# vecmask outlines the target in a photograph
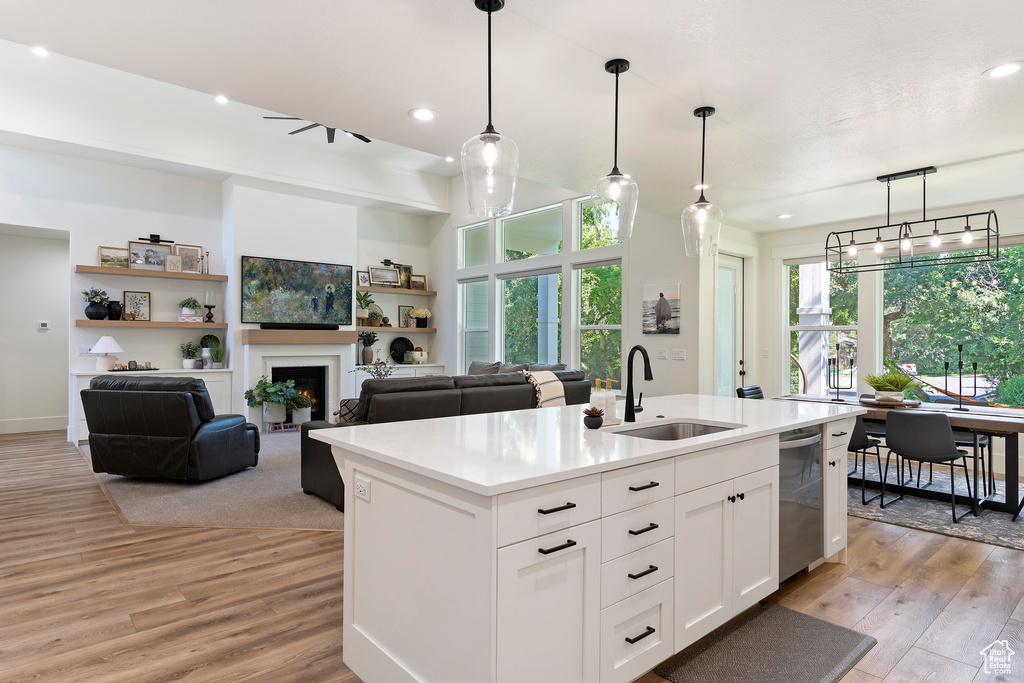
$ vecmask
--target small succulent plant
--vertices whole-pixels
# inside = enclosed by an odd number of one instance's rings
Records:
[[[595,417],[602,417],[604,414],[604,410],[596,407],[590,407],[583,410],[585,415]]]

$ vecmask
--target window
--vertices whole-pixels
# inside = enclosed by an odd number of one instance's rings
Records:
[[[488,324],[489,307],[488,302],[488,284],[486,280],[460,284],[460,299],[462,303],[464,372],[468,370],[470,363],[474,361],[488,362],[491,356],[490,351]]]
[[[524,260],[543,255],[557,254],[561,253],[562,241],[562,210],[560,206],[508,218],[501,222],[503,261],[508,262]]]
[[[462,267],[472,267],[488,265],[489,261],[488,254],[488,244],[489,232],[487,224],[476,226],[471,226],[461,230],[461,257]]]
[[[824,261],[789,266],[789,303],[790,392],[817,395],[833,394],[838,386],[840,396],[857,397],[857,332],[858,284],[857,273],[828,272]]]
[[[583,250],[607,246],[620,244],[620,240],[611,240],[599,234],[594,221],[593,207],[590,201],[582,201],[577,204],[579,221],[579,231],[580,241],[579,248]]]
[[[535,363],[558,363],[561,356],[561,299],[562,279],[561,272],[509,278],[502,280],[502,303],[504,314],[504,362],[510,364]]]
[[[580,368],[585,371],[588,382],[597,379],[610,379],[617,383],[621,382],[622,340],[621,326],[622,316],[622,267],[620,263],[579,268],[579,328],[580,332],[579,347]]]

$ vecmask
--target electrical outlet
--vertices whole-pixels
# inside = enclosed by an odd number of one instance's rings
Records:
[[[673,360],[686,360],[686,353],[685,349],[673,349]]]
[[[769,358],[769,351],[766,347],[762,352],[762,358],[766,359]]]
[[[668,359],[668,350],[665,348],[658,348],[657,351],[657,359]]]
[[[50,328],[50,322],[48,321],[38,321],[37,324],[37,329],[42,330],[49,330]]]
[[[354,479],[354,490],[355,496],[364,500],[370,503],[370,480],[357,476]]]
[[[78,348],[77,346],[77,352],[79,356],[89,355],[90,349],[90,347],[83,346],[79,346]]]

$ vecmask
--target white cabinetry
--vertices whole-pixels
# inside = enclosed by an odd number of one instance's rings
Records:
[[[395,366],[390,377],[426,377],[445,374],[445,366],[441,364],[404,364]],[[353,396],[359,396],[363,381],[372,378],[370,374],[357,367],[353,373]]]
[[[847,543],[848,453],[848,444],[854,423],[851,419],[829,423],[823,426],[825,447],[822,452],[822,462],[824,522],[823,557],[828,559],[840,553],[839,561],[846,563],[845,551]]]

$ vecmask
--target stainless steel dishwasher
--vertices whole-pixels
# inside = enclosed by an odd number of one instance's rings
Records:
[[[823,523],[821,456],[821,431],[816,427],[780,433],[779,492],[780,505],[779,520],[779,572],[780,582],[802,570],[823,556]]]

